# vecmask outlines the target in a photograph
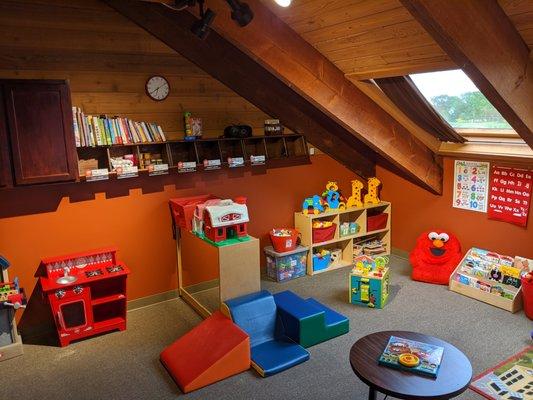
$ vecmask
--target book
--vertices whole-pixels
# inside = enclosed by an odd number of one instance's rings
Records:
[[[98,122],[98,117],[94,116],[92,118],[91,116],[92,129],[93,129],[96,141],[96,145],[101,146],[105,144],[103,140],[102,136]]]
[[[157,128],[160,135],[163,141],[166,141],[166,137],[160,125],[157,125]]]
[[[155,140],[152,136],[149,130],[148,129],[147,124],[144,122],[140,122],[141,126],[147,138],[147,141],[150,142],[154,142]]]
[[[103,114],[98,116],[85,115],[80,107],[72,106],[73,118],[73,131],[75,138],[76,147],[90,147],[123,144],[156,143],[166,141],[166,137],[160,125],[152,122],[137,122],[125,117],[109,117]]]
[[[97,121],[102,138],[103,145],[107,145],[109,144],[107,135],[103,121],[101,117],[99,117],[98,116]]]
[[[444,351],[443,347],[411,340],[394,336],[391,336],[384,351],[379,358],[378,363],[385,366],[431,377],[436,378],[441,364]],[[399,362],[400,356],[406,354],[417,356],[419,360],[419,364],[412,367],[405,366]]]

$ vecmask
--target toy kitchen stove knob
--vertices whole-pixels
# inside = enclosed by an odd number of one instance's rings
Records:
[[[84,288],[82,286],[78,285],[76,285],[75,287],[74,285],[73,292],[76,294],[81,294],[83,292]]]
[[[55,294],[56,298],[60,299],[64,297],[66,293],[66,291],[62,289],[59,289],[55,291]]]

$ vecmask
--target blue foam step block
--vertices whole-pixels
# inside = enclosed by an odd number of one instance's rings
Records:
[[[333,310],[319,302],[313,298],[309,298],[305,301],[314,307],[318,310],[325,312],[325,319],[326,327],[330,327],[348,322],[348,318],[345,316]]]

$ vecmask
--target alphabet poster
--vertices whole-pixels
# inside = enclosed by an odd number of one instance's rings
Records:
[[[527,224],[528,214],[531,201],[531,193],[533,182],[533,171],[523,169],[493,166],[492,170],[490,188],[488,218],[503,221],[526,227]]]
[[[486,162],[468,161],[456,160],[455,163],[453,202],[453,207],[474,211],[483,212],[487,212],[487,204],[489,181],[490,164]]]

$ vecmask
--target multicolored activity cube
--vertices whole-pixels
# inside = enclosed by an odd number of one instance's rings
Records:
[[[388,267],[384,267],[382,270],[376,271],[366,271],[355,268],[351,271],[349,279],[350,286],[349,299],[350,303],[355,304],[362,305],[373,308],[383,308],[388,300],[390,276]]]

